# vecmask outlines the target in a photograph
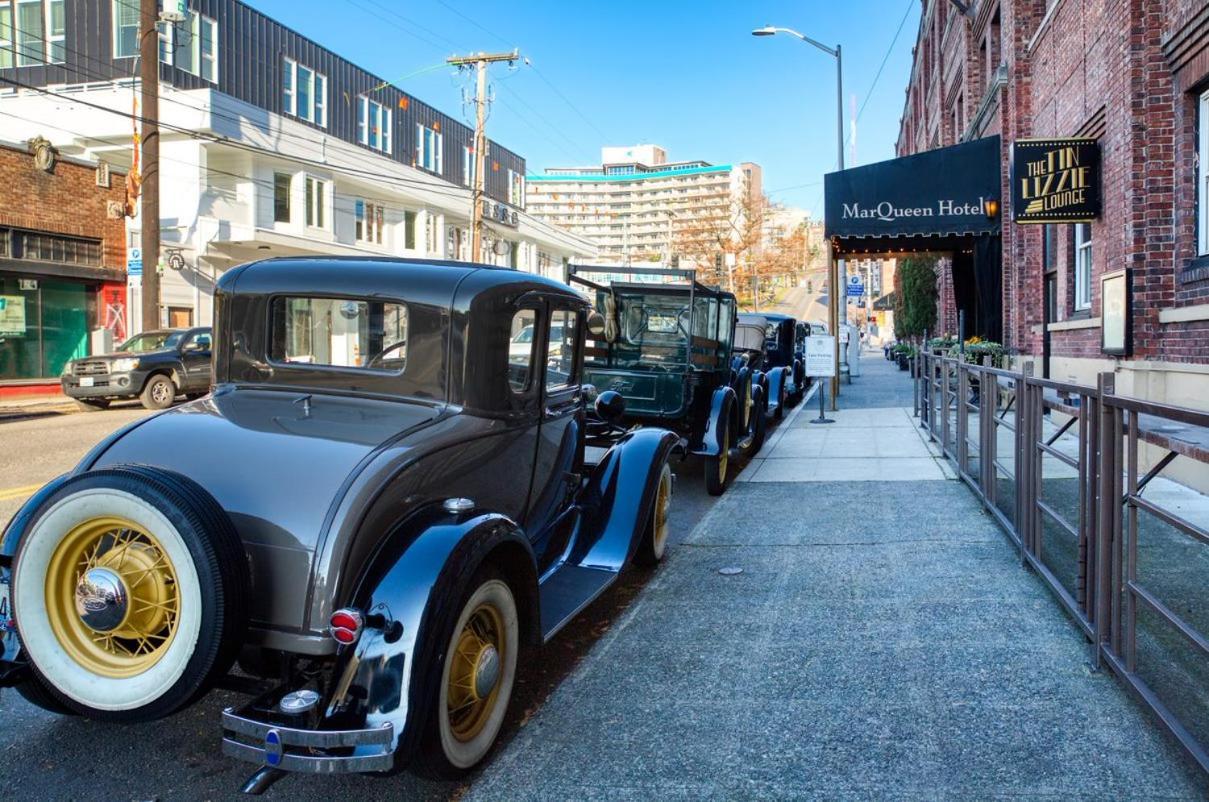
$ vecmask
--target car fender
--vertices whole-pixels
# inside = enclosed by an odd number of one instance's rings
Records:
[[[659,473],[680,440],[673,432],[652,427],[632,430],[622,437],[607,451],[588,478],[580,497],[584,514],[581,537],[569,555],[568,562],[587,567],[619,571],[633,556],[642,537],[654,503]]]
[[[778,399],[781,398],[782,386],[787,387],[789,375],[789,368],[782,368],[770,372],[767,388],[768,410],[770,413],[776,411],[779,405]]]
[[[511,583],[521,614],[522,640],[534,643],[539,615],[536,585],[536,565],[529,542],[515,521],[500,514],[480,511],[449,513],[435,503],[403,520],[371,561],[355,591],[352,606],[364,613],[366,625],[356,645],[341,648],[333,676],[339,678],[325,714],[334,724],[355,719],[371,729],[390,722],[394,733],[395,768],[405,767],[419,745],[438,690],[446,650],[445,635],[461,611],[456,608],[485,560],[501,558],[501,568]]]
[[[35,514],[48,497],[73,475],[69,473],[58,476],[47,483],[32,496],[24,502],[17,512],[10,520],[0,536],[0,567],[10,567],[19,545]]]
[[[733,416],[733,410],[737,403],[737,397],[734,390],[731,386],[724,386],[714,389],[711,399],[709,415],[706,428],[700,443],[689,451],[693,454],[704,456],[718,456],[721,452],[722,446],[720,438],[721,424],[725,416]]]
[[[743,406],[744,388],[747,388],[747,392],[754,392],[755,383],[749,369],[745,368],[739,372],[734,382],[736,402],[731,407],[732,442],[735,434],[742,436],[750,427],[750,421],[747,414],[748,410]],[[752,398],[754,409],[754,394]]]

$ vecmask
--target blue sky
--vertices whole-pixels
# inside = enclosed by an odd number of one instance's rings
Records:
[[[492,68],[497,100],[488,123],[489,136],[526,157],[530,173],[552,166],[598,163],[600,146],[653,142],[667,148],[670,159],[701,159],[714,163],[754,161],[764,166],[765,188],[773,200],[822,212],[822,175],[836,166],[834,59],[788,35],[756,39],[749,30],[768,24],[795,29],[826,44],[843,46],[846,127],[853,102],[865,107],[857,128],[856,165],[892,158],[919,16],[920,0],[810,0],[736,3],[723,0],[664,0],[593,2],[582,0],[425,0],[413,3],[378,0],[250,0],[255,7],[447,113],[462,117],[462,94],[473,86],[441,64],[450,53],[518,48],[533,66]],[[869,90],[886,53],[890,55],[871,95]],[[465,106],[464,119],[472,120],[473,106]]]

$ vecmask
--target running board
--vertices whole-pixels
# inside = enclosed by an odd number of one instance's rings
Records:
[[[543,640],[547,641],[610,586],[616,579],[619,573],[607,568],[596,568],[570,564],[565,564],[548,575],[541,585],[541,625]]]

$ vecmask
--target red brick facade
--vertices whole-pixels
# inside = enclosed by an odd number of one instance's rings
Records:
[[[1041,356],[1043,340],[1045,261],[1050,262],[1056,277],[1056,327],[1050,328],[1052,360],[1111,360],[1100,351],[1099,276],[1127,267],[1133,269],[1133,355],[1123,363],[1209,363],[1209,319],[1173,320],[1200,315],[1187,307],[1209,303],[1209,257],[1198,256],[1197,137],[1199,99],[1209,80],[1209,0],[974,0],[964,16],[951,0],[922,0],[922,18],[898,145],[900,156],[998,133],[1003,139],[1003,302],[1005,343],[1022,355]],[[1103,215],[1092,224],[1091,309],[1075,310],[1073,226],[1054,226],[1052,257],[1045,259],[1044,226],[1011,224],[1009,170],[1013,140],[1049,136],[1089,136],[1099,139],[1102,157]],[[951,300],[940,283],[949,331],[955,328]]]
[[[124,174],[115,170],[110,173],[110,187],[97,187],[96,166],[58,158],[50,172],[39,169],[29,148],[0,143],[0,186],[9,200],[0,206],[0,225],[101,240],[103,244],[102,266],[124,271],[126,231],[124,217],[111,218],[108,213],[108,201],[124,206],[126,199]]]

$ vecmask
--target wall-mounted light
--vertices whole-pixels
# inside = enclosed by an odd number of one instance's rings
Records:
[[[985,201],[984,208],[986,215],[989,219],[995,219],[999,213],[999,201],[995,199],[989,199]]]

